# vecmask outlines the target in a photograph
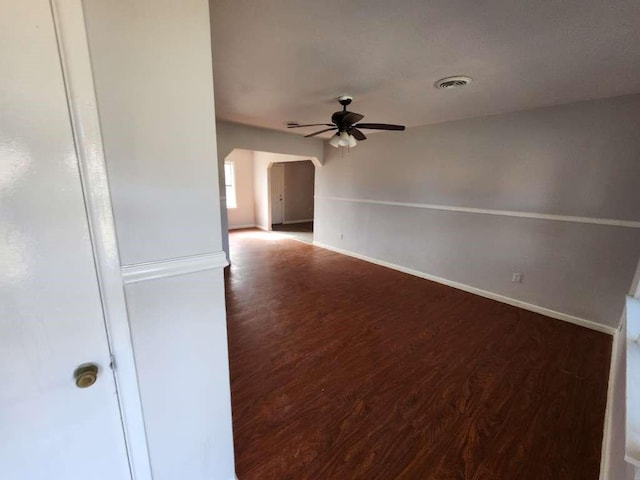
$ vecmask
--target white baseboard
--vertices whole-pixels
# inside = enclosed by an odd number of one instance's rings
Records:
[[[256,224],[245,224],[241,225],[230,225],[228,226],[228,230],[246,229],[251,228],[256,228]]]
[[[291,224],[306,223],[313,222],[314,220],[312,217],[311,219],[293,220],[288,220],[283,222],[283,224]]]
[[[385,261],[328,245],[314,240],[313,245],[339,253],[415,276],[442,284],[487,298],[494,300],[563,321],[611,335],[617,331],[614,327],[599,324],[586,319],[581,318],[529,303],[499,294],[429,274]]]

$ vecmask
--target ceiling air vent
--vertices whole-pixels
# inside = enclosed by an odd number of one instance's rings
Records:
[[[472,79],[470,77],[462,76],[451,76],[439,80],[433,85],[439,89],[451,89],[464,87],[471,83]]]

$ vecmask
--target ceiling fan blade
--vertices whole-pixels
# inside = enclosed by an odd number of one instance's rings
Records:
[[[318,131],[308,135],[305,135],[305,138],[307,138],[315,136],[320,134],[323,133],[334,130],[337,130],[337,127],[333,126],[334,127]]]
[[[386,130],[403,131],[406,127],[402,125],[385,124],[377,123],[359,123],[361,124],[354,125],[354,127],[368,129]]]
[[[359,141],[366,140],[367,137],[361,131],[354,127],[348,129],[348,133],[354,137],[355,139]]]
[[[321,123],[319,124],[315,124],[295,125],[287,125],[287,128],[297,128],[315,126],[328,126],[332,127],[334,126],[333,124]]]
[[[364,115],[358,114],[360,113],[351,112],[347,112],[347,113],[343,118],[343,122],[349,125],[353,125],[354,123],[358,122],[364,118]]]

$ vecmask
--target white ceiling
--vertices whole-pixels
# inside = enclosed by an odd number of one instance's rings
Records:
[[[368,122],[398,123],[413,126],[577,101],[640,92],[640,0],[276,0],[211,0],[214,72],[217,116],[223,120],[282,130],[286,122],[314,123],[327,122],[332,112],[340,108],[334,98],[344,93],[355,97],[350,110],[364,114]],[[448,91],[435,90],[433,82],[448,75],[469,75],[475,80],[468,88]],[[311,129],[290,130],[304,135],[315,130]]]

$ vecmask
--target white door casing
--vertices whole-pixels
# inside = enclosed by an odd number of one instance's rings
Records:
[[[125,480],[131,478],[116,385],[110,365],[111,359],[89,226],[70,114],[51,5],[47,0],[27,2],[3,2],[0,18],[0,44],[4,73],[0,80],[0,261],[0,460],[3,478],[36,480],[88,478],[99,480]],[[90,362],[99,367],[98,379],[93,386],[81,390],[74,385],[73,372],[78,365]],[[79,2],[74,2],[76,11],[81,10]]]
[[[284,223],[284,190],[284,165],[273,164],[270,169],[271,205],[272,215],[271,224],[280,224]]]

